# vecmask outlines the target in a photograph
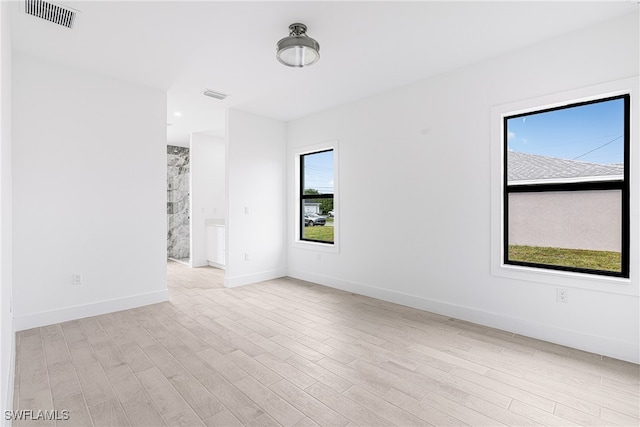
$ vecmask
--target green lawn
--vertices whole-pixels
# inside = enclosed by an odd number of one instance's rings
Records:
[[[513,245],[509,247],[509,260],[571,267],[620,272],[621,270],[621,254],[618,252],[571,249],[529,246],[519,246]]]
[[[334,226],[315,226],[311,227],[307,226],[308,227],[304,227],[304,239],[320,240],[319,241],[334,243]]]

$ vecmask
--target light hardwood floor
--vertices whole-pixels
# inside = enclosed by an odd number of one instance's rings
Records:
[[[292,279],[280,279],[233,289],[224,289],[222,271],[211,268],[192,269],[174,262],[168,263],[170,302],[18,332],[17,345],[14,409],[70,410],[70,420],[56,422],[60,426],[236,426],[282,426],[545,425],[639,425],[639,366],[316,285]],[[22,422],[13,425],[55,425],[46,421]]]

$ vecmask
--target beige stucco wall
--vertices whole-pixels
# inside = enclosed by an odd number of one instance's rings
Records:
[[[511,193],[509,200],[509,244],[580,249],[620,251],[621,245],[621,192],[617,190],[604,190],[602,191],[590,191],[535,193]]]

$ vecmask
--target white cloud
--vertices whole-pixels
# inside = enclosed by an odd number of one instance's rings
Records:
[[[516,134],[514,132],[510,131],[509,130],[507,137],[508,135],[508,140],[510,140],[514,138],[515,138]]]

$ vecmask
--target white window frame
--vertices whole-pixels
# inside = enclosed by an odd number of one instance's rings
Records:
[[[635,77],[577,89],[565,92],[495,106],[491,108],[491,274],[495,276],[558,286],[581,288],[628,295],[639,295],[638,282],[640,264],[639,259],[640,224],[638,220],[640,213],[638,197],[640,186],[639,178],[640,158],[638,123],[640,78]],[[614,277],[505,264],[503,247],[504,231],[504,201],[503,197],[504,187],[504,152],[503,117],[568,105],[578,102],[588,101],[630,93],[631,122],[630,127],[630,246],[629,251],[630,255],[629,278]]]
[[[339,253],[339,247],[340,225],[341,221],[339,195],[339,142],[336,140],[326,142],[297,148],[292,151],[294,166],[294,174],[293,178],[294,182],[293,189],[294,208],[293,215],[294,228],[293,239],[293,246],[297,248],[308,249],[331,253]],[[300,190],[300,156],[328,150],[333,150],[334,193],[333,197],[334,209],[334,242],[332,243],[309,241],[301,239],[301,222],[299,217],[301,208]]]

